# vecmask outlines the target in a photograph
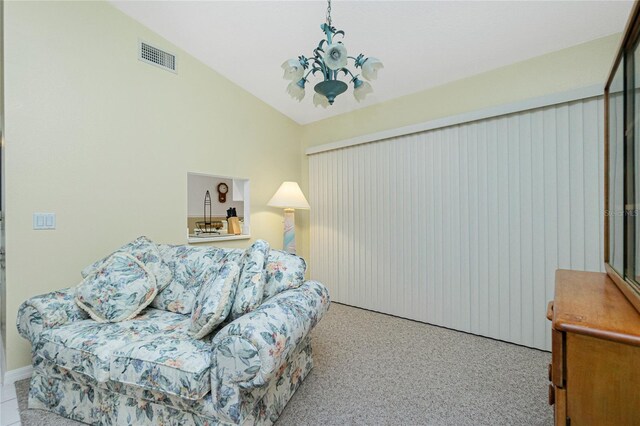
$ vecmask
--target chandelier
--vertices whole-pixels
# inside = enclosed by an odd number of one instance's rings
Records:
[[[331,0],[328,0],[326,20],[321,26],[326,38],[321,40],[318,45],[313,51],[313,56],[309,58],[302,55],[297,58],[290,59],[283,63],[284,74],[283,78],[291,81],[287,87],[287,91],[290,96],[300,102],[305,97],[305,86],[308,81],[309,76],[319,74],[324,79],[314,86],[315,93],[313,100],[314,105],[326,108],[334,103],[335,98],[347,90],[348,84],[337,78],[340,76],[353,85],[353,93],[356,100],[360,103],[373,89],[369,82],[361,79],[359,74],[355,74],[347,68],[349,59],[353,60],[355,69],[360,68],[362,77],[366,80],[375,80],[379,69],[383,68],[382,62],[375,57],[365,57],[362,53],[356,57],[348,56],[347,50],[342,41],[335,41],[337,37],[343,38],[345,33],[332,26],[331,11]]]

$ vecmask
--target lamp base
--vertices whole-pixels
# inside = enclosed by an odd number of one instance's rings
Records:
[[[295,224],[294,209],[288,208],[284,210],[284,227],[283,246],[283,250],[291,254],[296,254],[295,237]]]

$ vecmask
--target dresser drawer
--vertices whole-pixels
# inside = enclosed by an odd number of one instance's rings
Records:
[[[556,426],[563,426],[567,424],[567,400],[566,389],[558,388],[552,385],[554,389],[554,397],[555,401],[554,408],[554,422]]]
[[[551,376],[551,380],[554,385],[559,388],[565,388],[565,373],[564,364],[566,343],[565,340],[565,333],[552,329],[552,353]]]

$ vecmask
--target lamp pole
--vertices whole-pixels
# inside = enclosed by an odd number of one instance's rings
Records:
[[[283,249],[287,252],[292,254],[296,254],[295,235],[295,209],[291,208],[284,208],[284,224],[283,245]]]

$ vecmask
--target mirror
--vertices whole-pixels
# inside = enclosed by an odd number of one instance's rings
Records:
[[[633,23],[629,26],[605,88],[605,133],[606,143],[605,152],[606,202],[605,221],[605,264],[608,275],[636,308],[640,311],[640,171],[638,165],[640,158],[640,20],[636,14]]]

